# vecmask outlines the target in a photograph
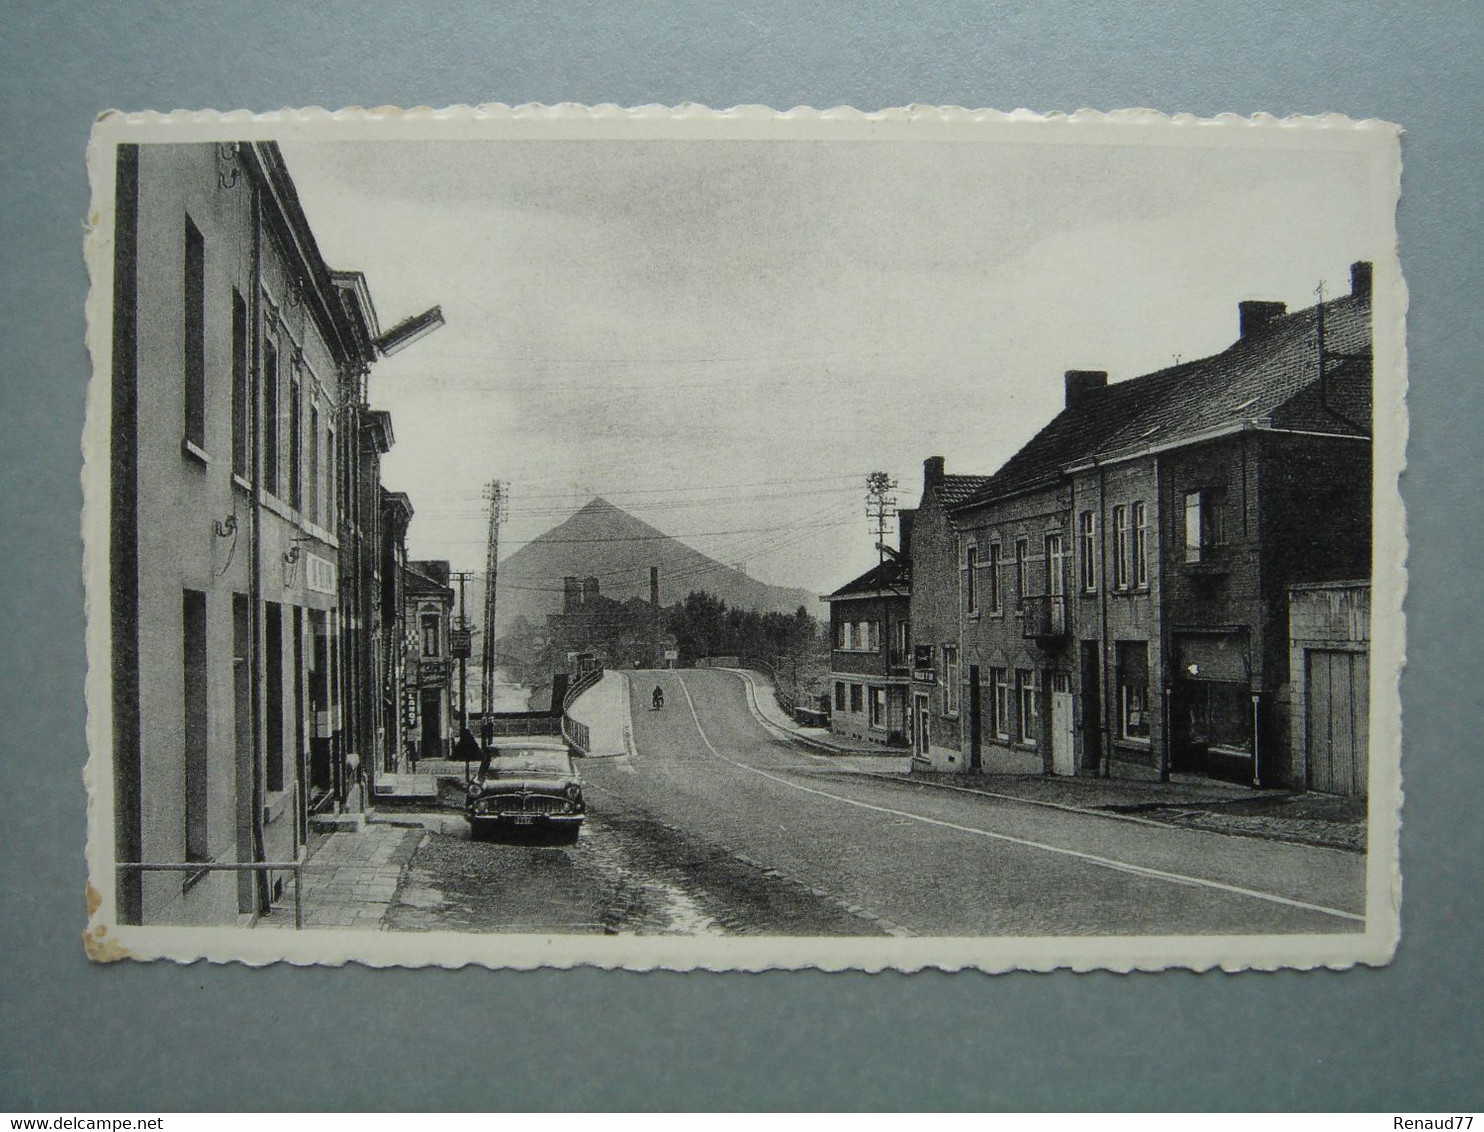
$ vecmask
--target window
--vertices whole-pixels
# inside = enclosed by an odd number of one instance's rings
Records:
[[[205,307],[204,240],[188,216],[185,221],[183,358],[184,366],[184,438],[199,449],[205,448]]]
[[[1185,523],[1185,562],[1197,563],[1208,559],[1214,548],[1220,544],[1222,536],[1219,512],[1213,492],[1186,492],[1184,513]]]
[[[864,633],[866,642],[865,646],[868,651],[877,652],[881,651],[881,623],[877,621],[863,622]]]
[[[847,650],[851,629],[850,622],[836,621],[834,625],[834,647],[838,650]]]
[[[964,604],[967,614],[971,616],[979,614],[976,572],[978,568],[978,557],[977,546],[968,546],[965,555],[964,580]]]
[[[1066,554],[1064,537],[1060,534],[1052,534],[1045,537],[1046,572],[1046,594],[1053,596],[1062,596],[1065,591]]]
[[[862,698],[862,685],[858,684],[850,684],[850,711],[854,713],[860,713],[863,707]]]
[[[289,383],[289,503],[295,510],[303,510],[303,479],[302,470],[303,449],[301,387],[296,370]]]
[[[265,748],[266,786],[269,791],[282,791],[285,785],[285,776],[283,648],[283,621],[281,604],[274,602],[265,602],[265,681],[266,721]]]
[[[244,479],[250,478],[250,421],[251,407],[249,373],[249,343],[247,306],[240,293],[234,289],[232,307],[232,358],[231,393],[232,471]]]
[[[1002,606],[1000,582],[1001,548],[998,543],[992,543],[988,549],[987,590],[987,601],[990,612],[997,613],[1001,612]]]
[[[336,435],[333,429],[328,429],[326,434],[325,451],[325,511],[327,528],[333,531],[337,524],[338,470]]]
[[[886,725],[886,689],[872,686],[870,690],[870,714],[869,723],[872,728],[885,729]]]
[[[1121,738],[1147,742],[1150,736],[1148,673],[1148,644],[1142,641],[1120,641],[1116,644],[1119,732]]]
[[[959,672],[958,649],[956,645],[942,645],[943,669],[943,683],[942,688],[944,713],[948,715],[957,715],[959,708]]]
[[[1022,743],[1033,745],[1037,742],[1039,727],[1039,699],[1034,670],[1017,669],[1016,678],[1019,712],[1017,739]]]
[[[1114,531],[1115,539],[1113,569],[1113,582],[1114,588],[1122,589],[1127,588],[1129,580],[1129,522],[1127,505],[1115,505],[1113,512]]]
[[[182,617],[182,656],[184,812],[185,861],[205,861],[210,859],[208,829],[208,763],[209,717],[206,594],[188,589],[183,592]]]
[[[1079,588],[1086,593],[1096,592],[1097,572],[1095,537],[1095,513],[1089,509],[1079,513],[1078,523]]]
[[[1026,538],[1016,539],[1015,546],[1016,598],[1024,598],[1027,594],[1027,568],[1029,557],[1029,543]]]
[[[281,396],[277,348],[269,340],[264,346],[264,400],[263,481],[265,490],[277,495],[279,490],[280,450],[280,421]]]
[[[990,668],[992,729],[996,738],[1007,741],[1010,737],[1009,689],[1008,672],[1004,667]]]
[[[1195,745],[1220,748],[1233,752],[1251,753],[1252,747],[1252,706],[1250,690],[1247,685],[1234,682],[1186,681],[1181,698],[1188,740]]]
[[[837,681],[834,686],[834,706],[837,711],[844,711],[846,708],[846,686],[844,682]]]
[[[426,613],[421,616],[422,640],[422,657],[437,657],[441,655],[440,642],[440,619],[437,613]]]
[[[1148,533],[1146,504],[1142,501],[1135,501],[1132,506],[1133,550],[1134,565],[1133,576],[1135,586],[1143,588],[1149,585],[1148,541]]]
[[[911,650],[911,622],[905,619],[897,623],[896,648],[900,655],[900,659],[903,663]]]
[[[310,520],[317,523],[322,520],[319,509],[320,495],[320,443],[319,412],[315,404],[310,404],[309,425],[307,433],[308,449],[306,482],[307,490],[306,512]]]

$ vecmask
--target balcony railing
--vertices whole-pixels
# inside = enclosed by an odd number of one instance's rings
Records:
[[[1044,641],[1055,641],[1065,639],[1070,633],[1066,599],[1064,595],[1040,595],[1020,598],[1020,612],[1023,638]]]

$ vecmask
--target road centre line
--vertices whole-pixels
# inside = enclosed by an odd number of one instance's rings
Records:
[[[926,824],[1031,848],[1084,861],[1095,866],[1129,874],[1188,886],[1201,887],[1357,922],[1365,923],[1365,916],[1257,890],[1115,860],[1097,855],[947,821],[854,799],[795,782],[721,754],[706,735],[691,695],[682,677],[677,677],[702,741],[715,757],[738,768],[800,791],[866,810],[909,819]]]

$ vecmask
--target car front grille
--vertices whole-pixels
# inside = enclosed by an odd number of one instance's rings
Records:
[[[565,799],[548,795],[528,794],[505,794],[483,799],[477,804],[477,809],[482,812],[507,814],[516,813],[539,814],[555,814],[568,812],[569,806]]]

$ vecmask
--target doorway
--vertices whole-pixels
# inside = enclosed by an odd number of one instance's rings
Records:
[[[435,688],[424,688],[421,693],[421,758],[430,759],[442,757],[442,745],[443,733],[441,713],[441,689]]]
[[[929,709],[930,697],[925,694],[916,694],[915,699],[915,714],[916,725],[914,729],[914,752],[917,757],[925,760],[929,758],[930,746],[930,722]]]
[[[1051,768],[1053,774],[1063,776],[1075,775],[1073,700],[1069,673],[1059,671],[1051,673],[1050,734]]]
[[[982,702],[981,692],[980,669],[978,665],[970,665],[968,675],[970,748],[969,769],[975,771],[982,770],[982,745],[981,724]]]
[[[1081,652],[1081,681],[1083,706],[1081,724],[1083,739],[1083,769],[1096,771],[1102,766],[1102,724],[1101,687],[1098,640],[1082,641]]]

